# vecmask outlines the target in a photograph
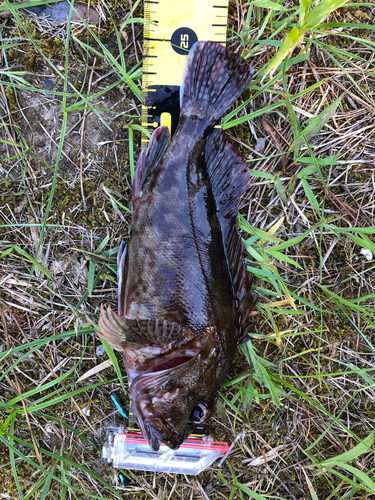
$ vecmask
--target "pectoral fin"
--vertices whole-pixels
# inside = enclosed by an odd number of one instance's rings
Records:
[[[193,335],[182,328],[177,323],[154,319],[134,319],[124,318],[115,313],[110,307],[106,311],[102,304],[100,317],[98,325],[99,331],[97,330],[98,335],[104,339],[115,349],[121,351],[134,346],[151,346],[165,348],[169,346],[173,343],[179,344],[187,341],[193,339]]]

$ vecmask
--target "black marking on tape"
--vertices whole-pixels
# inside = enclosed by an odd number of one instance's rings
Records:
[[[154,122],[160,125],[160,115],[164,112],[169,112],[171,115],[171,133],[174,134],[178,124],[180,111],[179,100],[179,86],[157,85],[151,85],[145,88],[144,104],[147,108],[147,112],[149,116],[147,120],[149,127],[152,127]]]
[[[151,41],[160,41],[171,42],[171,40],[170,39],[166,39],[152,38],[144,37],[144,40]]]

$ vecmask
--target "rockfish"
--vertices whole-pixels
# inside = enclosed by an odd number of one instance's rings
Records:
[[[254,305],[243,255],[243,246],[237,231],[237,202],[250,185],[250,173],[245,160],[228,136],[215,126],[228,108],[249,84],[253,71],[244,59],[215,42],[196,42],[187,57],[180,92],[181,113],[178,128],[170,144],[168,127],[162,126],[154,131],[146,152],[142,152],[137,163],[132,191],[132,236],[128,249],[122,242],[118,255],[118,314],[102,306],[98,333],[115,348],[123,352],[125,366],[128,376],[134,415],[144,436],[153,450],[158,451],[161,442],[176,450],[194,429],[196,423],[207,420],[214,408],[216,392],[225,380],[239,342],[246,338],[252,323],[250,313]]]

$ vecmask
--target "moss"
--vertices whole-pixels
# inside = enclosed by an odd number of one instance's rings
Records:
[[[0,191],[5,192],[9,191],[12,185],[11,181],[10,180],[8,175],[7,175],[5,180],[4,181],[0,183]]]
[[[5,89],[5,94],[6,92],[9,108],[10,112],[15,115],[18,110],[18,105],[14,92],[13,88],[9,86],[8,85]]]
[[[100,227],[107,227],[108,221],[104,214],[104,210],[108,214],[113,213],[113,208],[109,199],[102,193],[98,193],[98,182],[95,180],[83,179],[83,188],[86,205],[86,210],[82,198],[81,185],[79,179],[69,189],[63,181],[58,181],[56,189],[54,204],[52,208],[51,214],[56,221],[61,221],[63,217],[67,220],[77,222],[84,225],[87,229],[94,229]],[[118,171],[112,167],[111,171],[104,181],[104,185],[111,187],[117,183],[118,175]],[[130,190],[125,186],[125,192],[130,194]],[[99,204],[98,197],[101,199]]]

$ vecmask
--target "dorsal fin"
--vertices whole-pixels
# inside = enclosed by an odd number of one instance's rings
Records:
[[[177,345],[193,339],[193,335],[182,328],[176,323],[164,320],[150,319],[134,319],[124,318],[115,313],[110,307],[106,311],[102,304],[101,312],[98,324],[99,330],[97,330],[98,335],[103,338],[115,349],[121,351],[133,346],[150,346],[166,348],[174,343]]]
[[[136,166],[133,183],[132,194],[132,201],[133,203],[139,196],[145,181],[152,170],[159,162],[169,143],[169,131],[167,126],[159,126],[153,133],[150,139],[146,153],[143,150],[140,155]]]
[[[218,217],[220,223],[223,236],[224,249],[229,267],[238,314],[238,336],[242,337],[247,334],[253,323],[251,316],[251,312],[255,304],[255,300],[251,293],[251,281],[247,272],[243,252],[244,248],[237,227],[237,205],[241,196],[250,188],[251,178],[249,169],[245,159],[235,146],[232,140],[221,129],[215,129],[207,138],[205,153],[207,168],[216,205]]]

